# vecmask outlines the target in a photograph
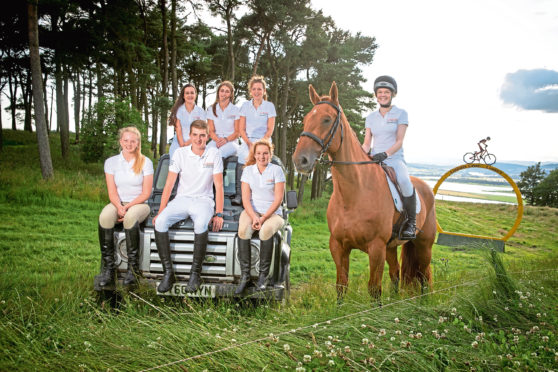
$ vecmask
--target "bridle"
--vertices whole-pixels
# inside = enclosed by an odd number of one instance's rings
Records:
[[[341,109],[336,105],[329,101],[320,101],[314,105],[327,104],[334,108],[337,112],[337,116],[333,124],[326,135],[323,139],[321,139],[313,133],[304,131],[300,134],[300,137],[308,137],[315,141],[321,148],[320,153],[316,161],[320,161],[323,164],[329,165],[333,165],[337,164],[342,165],[375,164],[380,163],[372,160],[368,161],[358,161],[360,162],[347,161],[325,160],[323,157],[323,155],[329,148],[336,134],[339,127],[341,128],[340,130],[341,136],[340,143],[340,147],[342,145],[344,136],[343,127],[340,123]]]

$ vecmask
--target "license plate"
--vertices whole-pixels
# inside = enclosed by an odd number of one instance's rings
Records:
[[[157,292],[158,295],[181,296],[193,297],[197,297],[214,298],[216,295],[216,285],[208,285],[202,284],[198,290],[198,291],[191,293],[186,292],[187,284],[175,283],[171,289],[167,292],[163,293]]]

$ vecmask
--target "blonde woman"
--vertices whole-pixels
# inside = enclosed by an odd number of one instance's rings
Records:
[[[138,129],[134,127],[126,127],[119,130],[121,153],[107,159],[104,164],[106,181],[110,203],[105,206],[99,217],[99,239],[103,265],[102,270],[98,277],[98,282],[101,287],[109,286],[115,284],[114,239],[114,227],[117,222],[123,222],[125,232],[128,261],[128,270],[124,280],[125,285],[137,285],[137,277],[140,273],[138,263],[139,241],[139,224],[145,220],[149,214],[150,209],[146,202],[152,190],[153,178],[153,162],[141,153],[141,135]]]
[[[273,103],[267,100],[266,84],[263,76],[254,75],[250,80],[248,84],[248,88],[251,98],[251,100],[244,103],[240,110],[239,132],[241,137],[241,145],[238,151],[238,163],[242,165],[246,162],[246,158],[253,142],[259,139],[263,138],[270,141],[274,130],[276,113],[275,107]],[[237,182],[237,194],[232,201],[236,205],[241,205],[241,193],[239,187],[240,182]],[[238,180],[241,180],[242,167],[237,167]]]
[[[266,289],[267,282],[273,250],[273,236],[284,224],[281,205],[285,188],[285,176],[281,167],[270,162],[273,155],[273,146],[268,139],[263,138],[253,141],[242,177],[242,197],[244,209],[240,216],[238,233],[239,239],[239,247],[238,254],[241,270],[241,280],[234,294],[241,294],[250,280],[251,255],[250,240],[254,231],[259,231],[260,245],[260,255],[259,278],[255,289],[259,291]]]
[[[222,81],[217,88],[217,95],[215,103],[210,106],[207,110],[207,121],[209,129],[209,135],[212,140],[207,146],[208,148],[217,147],[222,158],[226,158],[232,155],[236,155],[239,146],[237,141],[239,129],[240,110],[232,103],[234,100],[234,85],[229,81]]]
[[[175,130],[175,134],[169,149],[169,158],[172,159],[173,154],[178,148],[188,146],[192,143],[189,137],[190,125],[194,120],[206,120],[206,112],[200,107],[196,105],[197,92],[195,88],[192,84],[187,84],[182,88],[178,97],[171,110],[169,121],[169,126],[173,126]]]

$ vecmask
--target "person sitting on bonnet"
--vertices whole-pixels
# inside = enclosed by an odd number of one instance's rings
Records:
[[[223,165],[221,157],[216,147],[210,148],[206,147],[206,143],[209,137],[207,122],[201,120],[191,122],[189,137],[192,145],[178,148],[174,153],[170,161],[167,179],[162,194],[159,212],[152,220],[155,230],[155,239],[158,252],[164,271],[164,276],[158,287],[158,291],[162,293],[169,291],[176,280],[172,263],[168,230],[173,224],[190,217],[194,225],[194,249],[189,281],[186,288],[186,292],[195,292],[200,288],[202,266],[207,247],[209,222],[213,221],[213,231],[219,231],[223,225],[223,208],[224,200],[223,177]],[[169,202],[172,190],[179,175],[179,180],[176,197]],[[215,202],[212,188],[215,187]]]
[[[139,224],[145,220],[150,213],[150,209],[146,202],[151,192],[153,181],[153,162],[141,153],[141,134],[137,128],[131,126],[120,129],[119,133],[121,153],[107,159],[104,164],[105,175],[110,203],[105,206],[99,217],[99,239],[103,265],[102,271],[98,277],[98,284],[102,287],[114,285],[115,281],[115,267],[114,256],[115,252],[114,237],[114,227],[117,222],[123,222],[126,240],[126,246],[128,261],[128,269],[124,281],[124,285],[137,285],[137,278],[140,274],[138,261],[139,249]]]

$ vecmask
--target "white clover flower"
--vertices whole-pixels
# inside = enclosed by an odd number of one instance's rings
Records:
[[[379,334],[379,336],[383,336],[386,335],[386,330],[384,329],[380,329]]]
[[[394,318],[394,322],[397,323],[399,323],[400,319],[399,321],[399,318],[395,317],[397,318]]]
[[[513,342],[516,343],[520,342],[519,341],[519,336],[514,336],[513,338]]]
[[[238,341],[236,339],[232,338],[231,341],[232,343],[236,343]]]
[[[350,346],[345,346],[344,348],[344,352],[346,353],[350,353],[351,351]]]
[[[334,360],[329,360],[328,363],[329,366],[334,366],[335,364]]]
[[[294,370],[297,372],[305,372],[306,370],[304,367],[300,366],[299,366]]]
[[[421,339],[422,337],[422,333],[418,332],[415,334],[415,338],[417,339]]]
[[[505,311],[509,311],[509,307],[507,305],[504,309]]]
[[[395,333],[397,335],[401,335],[402,332],[400,330],[396,330]]]
[[[390,341],[395,341],[395,337],[392,336],[390,339]]]
[[[508,353],[506,356],[507,359],[511,360],[513,357],[512,355]]]
[[[314,356],[318,358],[322,358],[323,354],[322,351],[318,350],[314,350],[314,353],[313,351]]]
[[[86,341],[84,341],[84,344],[86,348],[90,348],[92,346],[90,342]]]
[[[544,343],[545,341],[545,343],[549,341],[549,337],[547,336],[542,336],[541,339]]]
[[[306,363],[307,363],[311,362],[311,358],[312,359],[310,355],[304,355],[303,358],[303,362]]]
[[[311,327],[316,328],[318,327],[318,326],[317,322],[316,324],[315,324]]]
[[[477,348],[478,346],[478,342],[477,341],[473,341],[471,345],[473,348]]]
[[[369,344],[369,339],[367,338],[363,338],[362,340],[362,344],[366,345]]]
[[[331,340],[329,341],[333,340],[333,336],[328,336],[328,340]]]
[[[368,326],[365,324],[361,324],[361,328],[365,328]]]
[[[290,350],[290,346],[289,344],[285,344],[284,343],[283,348],[285,352],[289,352]]]

